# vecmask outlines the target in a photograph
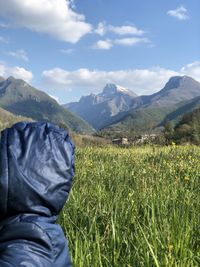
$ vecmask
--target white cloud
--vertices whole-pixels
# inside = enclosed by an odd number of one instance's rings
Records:
[[[71,9],[71,0],[28,0],[24,1],[20,0],[5,0],[7,1],[0,0],[0,15],[9,19],[13,26],[23,27],[37,32],[45,33],[59,40],[67,42],[75,43],[79,41],[81,37],[88,33],[92,32],[92,26],[88,23],[85,22],[85,17],[75,12]]]
[[[118,35],[133,35],[140,36],[144,34],[144,31],[137,28],[137,27],[130,25],[115,26],[111,25],[107,25],[106,22],[100,22],[97,27],[94,31],[96,33],[102,36],[103,36],[107,33],[110,32],[114,33]]]
[[[102,36],[106,34],[107,30],[107,27],[105,22],[100,22],[97,27],[94,31],[96,33]]]
[[[5,64],[0,63],[0,76],[6,78],[10,76],[14,76],[13,77],[25,80],[26,82],[30,82],[33,78],[33,76],[32,72],[25,69],[21,67],[16,66],[12,67],[10,67]]]
[[[132,46],[137,45],[143,43],[149,43],[151,42],[147,39],[149,38],[135,37],[131,37],[129,38],[125,38],[110,40],[112,39],[101,40],[97,41],[92,47],[94,49],[108,50],[112,48],[115,45]]]
[[[23,60],[27,62],[29,61],[26,51],[22,49],[15,51],[11,51],[7,52],[7,54],[13,57]]]
[[[185,75],[191,76],[192,77],[198,81],[200,82],[200,61],[195,61],[197,62],[194,62],[190,64],[188,64],[182,68],[181,69],[181,73]]]
[[[112,48],[113,45],[111,40],[107,39],[108,40],[100,40],[95,43],[92,47],[93,49],[97,49],[108,50],[111,48]]]
[[[157,67],[159,68],[145,69],[124,70],[114,71],[103,71],[97,70],[79,69],[75,71],[68,71],[58,68],[47,70],[43,72],[43,77],[44,81],[48,86],[56,88],[64,88],[67,90],[86,89],[86,93],[90,92],[99,91],[104,87],[106,83],[115,83],[130,89],[139,94],[148,94],[160,89],[168,79],[173,76],[178,74],[174,71],[165,69]]]
[[[69,0],[70,4],[70,6],[72,9],[76,9],[76,7],[75,0]]]
[[[149,40],[147,38],[131,37],[132,38],[128,38],[116,39],[114,42],[114,43],[120,45],[131,46],[142,43],[149,43]]]
[[[92,92],[96,93],[101,91],[105,84],[110,83],[114,83],[122,86],[132,90],[139,95],[144,94],[150,94],[155,92],[163,88],[168,79],[173,76],[180,75],[187,75],[192,77],[200,82],[200,62],[195,62],[185,66],[178,71],[176,71],[159,67],[155,67],[147,69],[132,69],[128,70],[108,71],[94,70],[84,69],[80,69],[73,71],[68,71],[60,68],[56,68],[49,70],[45,70],[42,75],[44,83],[47,87],[60,89],[58,88],[66,89],[67,91],[72,90],[85,90],[85,95]]]
[[[59,84],[60,87],[65,86],[69,87],[68,86],[73,83],[72,82],[69,78],[69,74],[70,72],[63,70],[65,69],[57,68],[53,68],[55,69],[47,70],[43,71],[43,74],[42,74],[46,81],[51,83],[54,84]]]
[[[107,25],[106,22],[100,22],[94,32],[100,35],[101,36],[103,36],[110,32],[115,34],[119,36],[127,36],[123,38],[122,37],[117,39],[112,37],[112,39],[108,38],[104,40],[100,40],[95,43],[92,47],[92,48],[97,49],[101,49],[108,50],[117,44],[118,45],[132,46],[137,44],[144,43],[150,43],[149,39],[145,37],[144,36],[145,32],[142,30],[137,28],[137,27],[130,25],[115,26],[111,25]]]
[[[179,6],[178,8],[173,10],[169,10],[167,13],[168,15],[176,18],[179,20],[185,20],[189,19],[189,16],[187,14],[187,9],[183,6]]]
[[[144,31],[139,29],[134,26],[122,26],[118,27],[110,25],[109,27],[109,31],[113,32],[119,35],[135,35],[139,36],[144,34]]]

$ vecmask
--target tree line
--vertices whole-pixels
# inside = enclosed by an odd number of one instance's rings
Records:
[[[184,115],[183,116],[181,120],[174,126],[173,126],[172,122],[169,121],[165,123],[163,132],[160,137],[160,142],[165,142],[163,143],[168,144],[174,142],[178,144],[189,143],[195,144],[198,145],[200,144],[200,108],[197,109]]]

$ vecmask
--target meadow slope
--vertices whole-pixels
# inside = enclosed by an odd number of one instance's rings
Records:
[[[159,148],[155,147],[139,148],[92,148],[92,147],[77,149],[76,154],[76,175],[70,197],[59,220],[68,238],[74,267],[146,267],[155,266],[191,267],[200,265],[200,242],[199,235],[200,217],[199,213],[200,209],[199,181],[200,175],[200,148],[193,146],[180,147],[173,145],[168,147]]]

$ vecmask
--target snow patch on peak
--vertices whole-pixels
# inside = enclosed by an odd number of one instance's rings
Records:
[[[129,90],[125,88],[115,84],[108,84],[104,87],[103,92],[103,94],[114,94],[118,92],[125,92],[125,93],[129,92]]]
[[[125,88],[118,85],[116,85],[116,90],[120,92],[125,92],[123,93],[131,92],[129,90]]]
[[[124,94],[132,96],[136,96],[137,95],[133,92],[124,87],[114,84],[110,83],[111,84],[108,84],[104,87],[103,92],[98,95],[105,96],[109,97],[114,95],[118,93]]]

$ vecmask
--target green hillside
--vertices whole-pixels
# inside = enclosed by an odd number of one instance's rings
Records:
[[[154,131],[155,131],[156,126],[157,128],[160,122],[166,115],[172,111],[173,111],[174,106],[171,106],[167,108],[165,107],[156,107],[158,108],[152,107],[142,108],[140,109],[129,111],[128,114],[125,114],[124,117],[120,117],[118,122],[111,125],[103,129],[103,131],[119,132],[129,134],[140,134],[145,132]]]
[[[20,116],[16,116],[13,114],[1,108],[0,109],[0,130],[2,130],[7,127],[10,127],[11,125],[20,121],[31,121],[31,119],[29,118],[24,117]]]
[[[163,125],[167,121],[171,121],[173,125],[176,125],[181,119],[184,115],[191,112],[196,109],[200,107],[200,97],[197,97],[191,100],[182,102],[177,105],[175,110],[166,116],[162,123],[160,124]]]
[[[58,124],[62,123],[67,125],[70,129],[76,132],[85,133],[92,133],[93,131],[92,127],[82,119],[75,115],[58,104],[55,100],[45,93],[36,89],[25,82],[25,81],[11,77],[6,80],[0,82],[0,107],[17,115],[25,116],[26,117],[30,117],[35,120],[46,120]]]

